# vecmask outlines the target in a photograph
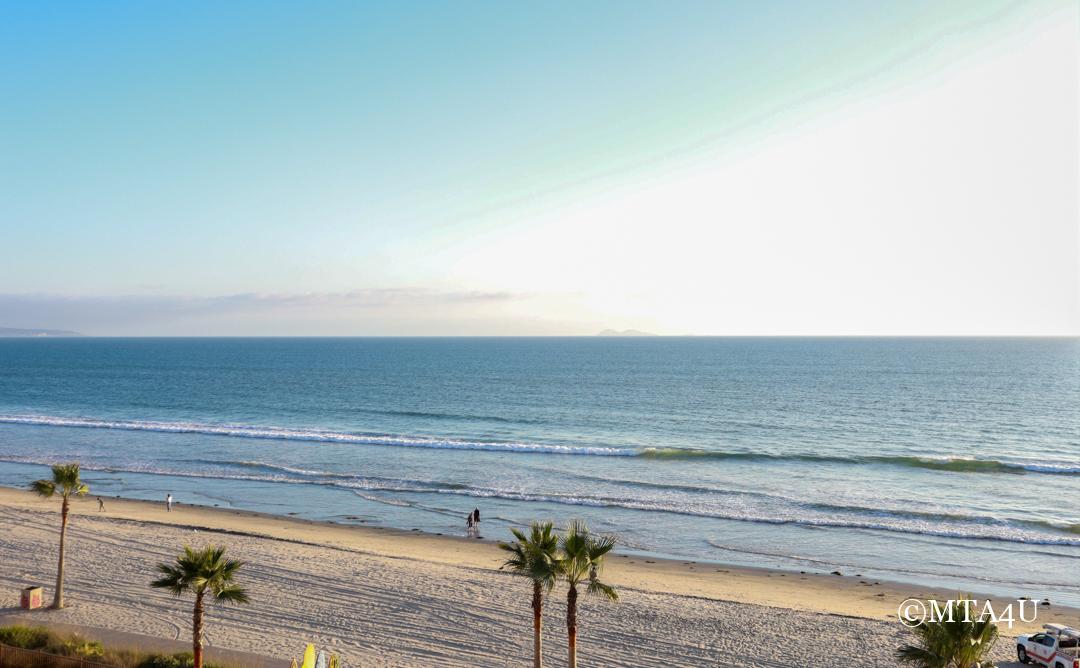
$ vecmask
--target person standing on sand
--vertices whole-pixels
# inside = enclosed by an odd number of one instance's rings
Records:
[[[97,497],[98,507],[99,505],[98,511],[100,512],[105,511],[105,506],[101,497]]]
[[[166,502],[167,512],[171,512],[171,510],[173,503],[173,498],[171,494],[172,493],[168,493],[166,498]]]

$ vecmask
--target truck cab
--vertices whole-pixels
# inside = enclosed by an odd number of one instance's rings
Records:
[[[1043,632],[1018,636],[1017,641],[1017,656],[1021,663],[1032,663],[1050,668],[1080,668],[1080,630],[1058,624],[1045,624]]]

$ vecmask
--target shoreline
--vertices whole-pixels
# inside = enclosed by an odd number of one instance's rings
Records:
[[[900,602],[908,598],[947,600],[956,592],[856,575],[727,565],[722,563],[622,554],[617,549],[606,562],[605,579],[620,589],[761,606],[828,615],[897,622],[896,611]],[[180,504],[167,513],[162,502],[105,497],[107,512],[97,512],[94,494],[72,501],[72,523],[76,527],[82,517],[118,523],[188,529],[198,532],[275,541],[401,561],[414,561],[482,571],[497,571],[505,556],[496,546],[497,540],[509,540],[510,536],[486,536],[481,539],[427,533],[423,531],[319,521],[253,511]],[[29,491],[0,485],[0,509],[7,507],[59,515],[56,501],[41,499]],[[1080,627],[1080,610],[1052,603],[1051,607],[1039,606],[1036,624],[1016,624],[1009,633],[1031,632],[1050,622]],[[1008,603],[1011,599],[974,593],[975,598]],[[1041,600],[1045,593],[1030,591],[1015,594]]]

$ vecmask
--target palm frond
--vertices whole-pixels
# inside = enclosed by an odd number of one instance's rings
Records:
[[[158,571],[164,576],[151,582],[151,587],[170,590],[174,595],[179,596],[188,591],[189,587],[188,583],[185,579],[182,571],[166,564],[157,564]]]
[[[74,494],[78,494],[82,488],[86,487],[82,482],[80,478],[80,465],[77,463],[56,465],[52,467],[54,482],[60,491],[65,496],[70,496]]]
[[[619,596],[618,593],[614,587],[600,582],[597,580],[590,581],[586,591],[590,594],[600,595],[609,600],[615,602],[619,600]]]
[[[240,604],[247,604],[249,600],[246,589],[238,585],[232,584],[224,587],[215,592],[214,599],[219,602],[223,603]]]
[[[597,560],[604,556],[613,549],[616,543],[616,539],[612,536],[602,536],[594,539],[590,544],[590,558]]]
[[[990,619],[974,618],[975,614],[969,614],[961,608],[957,608],[941,620],[925,621],[910,629],[917,642],[898,648],[896,655],[899,661],[923,668],[976,668],[985,662],[998,638],[998,629]],[[954,600],[959,601],[972,600],[972,596],[961,593]]]
[[[529,556],[524,545],[520,542],[512,543],[499,543],[499,548],[511,553],[499,569],[507,569],[519,573],[519,574],[529,570],[530,566],[529,561]]]
[[[52,481],[41,479],[43,480],[36,480],[29,485],[31,489],[44,498],[50,498],[56,493],[56,486]]]
[[[80,466],[78,463],[60,464],[51,466],[52,480],[43,479],[35,481],[30,484],[31,489],[45,498],[49,498],[59,493],[65,499],[73,495],[81,496],[89,493],[89,487],[80,480]]]
[[[896,657],[901,663],[905,663],[912,664],[920,668],[945,668],[946,663],[942,658],[926,648],[913,645],[906,645],[898,649]]]
[[[518,529],[511,529],[516,539],[513,543],[500,543],[499,547],[509,553],[501,568],[506,569],[523,576],[549,590],[553,587],[555,582],[562,572],[562,562],[558,553],[558,538],[551,523],[534,522],[531,526],[528,534]]]
[[[245,562],[225,558],[225,549],[209,545],[199,551],[185,545],[183,553],[178,556],[173,564],[158,564],[157,569],[164,576],[150,583],[152,587],[167,589],[178,595],[188,592],[199,594],[209,591],[215,600],[227,603],[248,603],[248,598],[245,589],[235,583],[234,578]]]
[[[615,536],[598,536],[591,533],[584,521],[574,520],[568,526],[562,541],[563,561],[562,570],[564,579],[573,587],[586,583],[586,593],[600,595],[612,601],[619,600],[615,588],[600,581],[599,577],[605,562],[605,556],[614,548],[616,541]]]

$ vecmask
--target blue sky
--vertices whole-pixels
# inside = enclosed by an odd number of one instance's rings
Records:
[[[859,333],[1061,333],[1078,331],[1076,7],[1069,3],[980,2],[566,3],[5,3],[0,13],[0,212],[0,326],[70,328],[97,334],[579,334],[611,327],[694,334]],[[882,199],[895,196],[909,208],[879,216]],[[938,164],[941,178],[929,179],[925,164]]]

